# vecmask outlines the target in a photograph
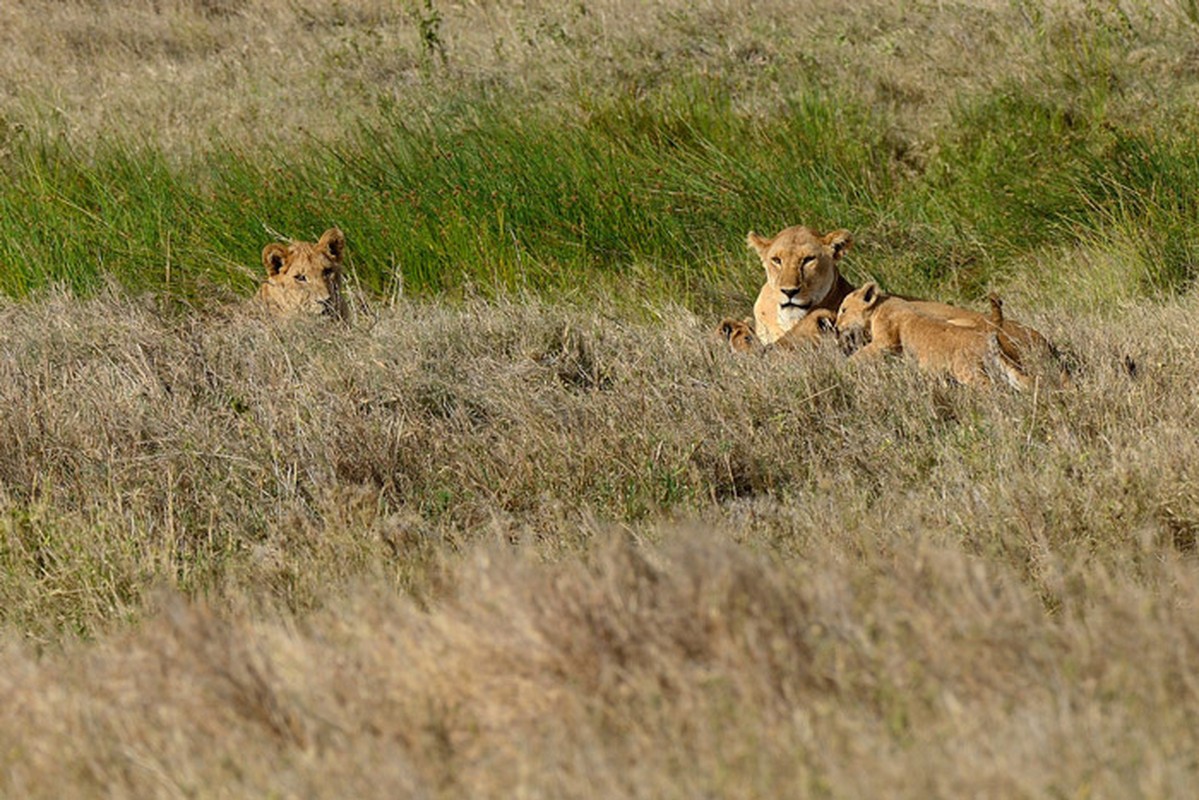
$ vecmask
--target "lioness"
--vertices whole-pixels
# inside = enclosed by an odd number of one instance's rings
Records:
[[[800,224],[785,229],[769,240],[750,231],[747,244],[758,252],[767,276],[754,305],[754,334],[759,345],[775,344],[813,310],[824,308],[836,313],[843,299],[856,288],[839,273],[839,260],[852,245],[851,232],[841,229],[825,235]],[[1050,343],[1038,332],[1011,320],[1005,320],[998,326],[1000,344],[1007,354],[1019,362],[1028,359],[1053,363],[1057,360]],[[915,305],[923,315],[948,321],[956,325],[987,330],[995,327],[985,314],[939,302],[900,296]],[[744,323],[725,319],[719,328],[734,350],[745,350],[749,335],[742,328]],[[818,320],[812,319],[802,331],[788,338],[793,345],[820,340]],[[1058,367],[1048,372],[1058,372],[1059,383],[1066,383],[1066,377]]]
[[[337,228],[327,229],[316,244],[296,241],[290,244],[270,243],[262,250],[262,260],[268,276],[256,295],[258,301],[273,314],[281,316],[303,313],[329,316],[341,320],[348,317],[348,306],[341,293],[342,262],[345,246],[345,235]]]
[[[839,273],[838,262],[852,244],[852,234],[843,228],[824,235],[801,224],[785,229],[769,240],[751,231],[747,237],[747,244],[759,254],[766,273],[766,280],[754,304],[754,332],[762,345],[775,343],[816,309],[827,309],[835,315],[844,298],[856,288]],[[971,319],[982,325],[987,319],[979,313],[938,302],[905,298],[919,304],[923,314],[946,319]],[[819,340],[819,327],[813,319],[809,328],[792,339],[793,344]],[[727,319],[720,329],[725,330]]]
[[[773,344],[814,309],[823,308],[835,313],[845,295],[853,290],[853,286],[841,276],[836,264],[853,243],[848,230],[837,230],[824,235],[801,224],[784,229],[772,238],[765,238],[751,231],[747,236],[747,244],[758,253],[766,273],[766,280],[754,305],[754,324],[756,337],[763,344]]]
[[[997,298],[992,301],[992,316],[984,326],[939,318],[921,312],[917,303],[883,293],[872,280],[845,297],[837,313],[836,328],[839,336],[851,338],[865,334],[870,342],[854,352],[850,361],[864,361],[878,358],[888,353],[905,354],[926,371],[947,374],[962,384],[989,385],[996,374],[1017,389],[1029,388],[1032,382],[1017,361],[1004,352],[999,340],[1003,324],[1002,307]]]

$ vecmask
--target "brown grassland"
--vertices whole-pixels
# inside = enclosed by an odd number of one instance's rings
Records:
[[[0,306],[0,795],[16,797],[1188,797],[1199,783],[1199,297],[1112,292],[1137,254],[1093,240],[1054,248],[1035,273],[1013,271],[1004,311],[1054,339],[1074,372],[1069,390],[989,391],[947,384],[894,362],[849,366],[836,348],[734,355],[712,336],[715,316],[653,297],[637,315],[592,301],[514,298],[480,302],[362,296],[353,322],[268,321],[235,302],[199,307],[113,285],[86,297],[53,287]],[[151,142],[184,161],[221,135],[249,141],[268,123],[278,145],[322,138],[388,100],[414,110],[463,82],[506,85],[546,103],[563,102],[561,86],[667,80],[671,70],[735,62],[745,73],[744,113],[763,113],[788,67],[818,61],[824,79],[877,103],[914,110],[908,132],[916,148],[973,88],[1025,75],[1037,53],[1019,47],[1034,16],[1113,26],[1132,15],[1157,37],[1134,54],[1138,75],[1113,113],[1153,121],[1196,95],[1194,5],[1130,10],[1118,3],[792,3],[656,2],[289,3],[282,0],[20,1],[0,7],[0,131],[44,130],[86,147],[112,135]],[[871,271],[858,251],[845,259],[858,276]],[[758,276],[747,254],[745,307]],[[838,35],[865,43],[848,53]]]
[[[1199,712],[1195,490],[1194,302],[1135,307],[1122,320],[1032,318],[1075,353],[1078,383],[1070,392],[1018,395],[941,385],[895,363],[849,371],[836,351],[735,358],[707,336],[703,320],[637,325],[579,311],[522,305],[453,310],[406,301],[347,331],[307,320],[280,327],[251,316],[165,320],[151,303],[104,296],[84,302],[62,296],[6,305],[1,315],[3,603],[8,640],[0,684],[5,791],[28,796],[73,794],[342,796],[346,794],[640,796],[1184,794],[1194,777]],[[1138,378],[1125,374],[1123,355],[1138,359]]]

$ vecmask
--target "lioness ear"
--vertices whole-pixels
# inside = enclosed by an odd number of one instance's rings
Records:
[[[272,276],[278,275],[285,265],[285,259],[287,250],[284,245],[277,243],[270,243],[263,248],[262,255],[262,260],[267,272],[268,276]]]
[[[766,252],[775,240],[762,237],[752,231],[747,234],[747,245],[758,253],[760,257],[764,257]]]
[[[343,233],[336,227],[325,231],[318,243],[318,249],[323,249],[333,260],[340,260],[344,251],[345,243],[345,238]]]
[[[870,308],[876,304],[880,298],[881,292],[876,282],[870,281],[862,287],[862,299],[866,308]]]
[[[823,237],[822,242],[826,247],[830,248],[834,259],[839,259],[852,245],[852,236],[848,230],[840,229],[830,233]]]

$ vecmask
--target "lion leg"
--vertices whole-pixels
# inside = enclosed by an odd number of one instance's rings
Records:
[[[776,341],[774,345],[788,350],[816,345],[825,340],[835,338],[835,315],[829,309],[817,309],[808,314]]]
[[[881,342],[875,341],[871,341],[850,355],[848,361],[861,363],[877,361],[883,358],[894,350],[885,346]]]

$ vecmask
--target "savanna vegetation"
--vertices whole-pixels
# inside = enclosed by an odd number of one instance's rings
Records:
[[[366,2],[20,0],[0,8],[0,794],[16,796],[819,797],[1189,797],[1199,776],[1199,559],[1199,345],[1195,339],[1199,161],[1199,8],[1191,1],[928,2]],[[994,392],[947,384],[894,363],[850,367],[835,348],[735,356],[711,334],[718,317],[747,315],[762,273],[743,237],[799,222],[854,231],[847,276],[984,309],[988,290],[1059,344],[1074,377],[1067,391]],[[247,311],[263,245],[279,236],[312,239],[334,224],[347,233],[355,320],[272,322]]]

